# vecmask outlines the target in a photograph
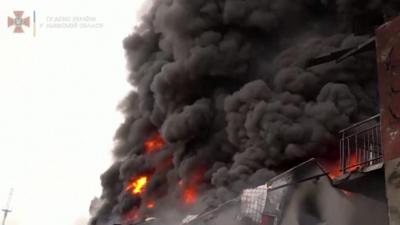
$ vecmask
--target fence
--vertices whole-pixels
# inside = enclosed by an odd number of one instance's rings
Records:
[[[381,145],[380,122],[380,118],[379,114],[360,122],[340,131],[340,169],[342,173],[350,172],[358,169],[367,167],[383,162],[383,153]]]

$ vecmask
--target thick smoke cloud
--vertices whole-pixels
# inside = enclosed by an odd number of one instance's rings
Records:
[[[377,113],[376,73],[374,53],[363,53],[340,63],[333,62],[306,68],[311,59],[338,49],[354,47],[368,39],[367,35],[354,36],[351,29],[353,19],[365,14],[380,12],[382,17],[391,15],[400,8],[397,1],[363,0],[256,0],[154,0],[151,9],[143,18],[143,22],[123,43],[130,72],[128,80],[135,88],[119,106],[126,119],[116,132],[114,153],[115,163],[101,176],[103,191],[102,197],[94,202],[92,224],[107,224],[136,207],[145,212],[143,203],[150,198],[178,207],[180,199],[179,183],[190,185],[195,177],[201,197],[197,205],[212,205],[235,196],[244,188],[262,183],[287,167],[310,157],[329,154],[327,145],[335,141],[337,131],[355,122]],[[151,180],[143,197],[130,196],[124,189],[131,178],[142,174],[151,174]],[[159,132],[166,143],[162,149],[152,154],[146,154],[144,143]],[[202,171],[201,178],[196,178],[198,171]]]

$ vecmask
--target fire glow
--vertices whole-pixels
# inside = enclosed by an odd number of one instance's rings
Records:
[[[343,171],[341,169],[340,165],[340,161],[336,161],[333,165],[329,166],[328,167],[329,172],[329,176],[331,179],[335,179],[342,175],[343,175]],[[348,160],[347,164],[346,165],[346,173],[356,171],[359,167],[357,157],[358,156],[354,153],[353,153]]]
[[[148,177],[146,176],[142,176],[136,179],[135,179],[127,186],[126,191],[130,191],[133,195],[139,195],[144,191],[146,186],[148,182]]]
[[[184,205],[191,205],[195,204],[198,198],[198,188],[199,184],[203,181],[206,170],[205,167],[201,166],[194,170],[194,171],[192,175],[189,180],[185,182],[181,180],[178,184],[179,186],[182,190],[182,201]]]
[[[195,187],[187,187],[183,192],[183,200],[184,204],[188,205],[192,205],[196,203],[197,199],[197,191]]]
[[[124,219],[122,220],[128,223],[132,221],[135,221],[139,219],[139,212],[137,208],[134,208],[124,215],[122,219]]]
[[[159,150],[164,146],[165,142],[163,138],[161,137],[160,133],[156,133],[153,137],[145,141],[144,145],[146,153],[148,153],[149,154]]]
[[[347,168],[348,171],[351,172],[357,170],[359,165],[358,163],[356,154],[352,154],[349,160],[349,166]]]
[[[148,209],[152,209],[155,208],[155,201],[151,200],[149,201],[148,201],[146,206]]]

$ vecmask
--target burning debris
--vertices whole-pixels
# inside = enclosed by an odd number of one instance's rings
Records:
[[[179,219],[192,211],[199,211],[236,197],[243,189],[260,185],[270,178],[295,164],[311,157],[331,157],[333,148],[337,150],[335,135],[340,129],[377,113],[377,93],[375,57],[373,53],[363,52],[339,63],[331,62],[315,66],[313,59],[339,49],[350,49],[370,39],[370,34],[355,36],[352,29],[355,20],[369,13],[380,15],[382,20],[400,9],[398,1],[375,1],[355,0],[325,1],[255,0],[251,1],[229,0],[154,0],[152,8],[143,18],[143,22],[124,42],[130,73],[129,81],[135,88],[119,106],[125,117],[125,121],[116,132],[114,154],[115,162],[101,177],[103,192],[99,206],[94,210],[91,225],[107,225],[122,218],[123,222],[138,221],[150,215],[165,217],[165,212],[175,209]],[[377,24],[375,19],[363,24],[363,32]]]
[[[136,179],[135,179],[127,186],[126,191],[130,191],[133,195],[140,195],[144,190],[148,182],[148,178],[149,179],[147,176],[143,176]]]

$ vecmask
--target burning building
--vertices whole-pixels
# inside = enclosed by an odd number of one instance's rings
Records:
[[[399,39],[398,20],[380,26],[374,39],[372,31],[400,12],[400,3],[395,1],[340,0],[336,1],[298,0],[256,0],[252,1],[230,0],[153,0],[151,9],[143,18],[143,23],[124,41],[130,72],[129,81],[135,88],[119,106],[126,119],[116,132],[114,154],[115,162],[101,177],[103,192],[101,197],[92,203],[92,225],[128,224],[140,222],[171,224],[232,224],[239,223],[275,225],[316,224],[398,224],[398,161],[399,109],[397,69]]]
[[[374,225],[399,224],[399,196],[398,175],[399,155],[398,144],[400,128],[400,117],[397,116],[400,103],[399,95],[396,91],[400,80],[395,69],[399,61],[395,52],[400,42],[400,16],[377,29],[376,43],[374,38],[353,49],[342,50],[313,60],[323,62],[350,56],[359,53],[372,44],[376,45],[376,50],[379,73],[380,114],[376,115],[347,127],[339,132],[339,149],[340,159],[336,164],[321,166],[316,159],[311,159],[269,180],[263,185],[256,188],[243,190],[240,199],[236,199],[235,215],[239,215],[246,224],[276,225],[317,224],[359,224]],[[219,212],[214,211],[204,213],[183,224],[232,224],[239,223],[237,216],[224,217],[224,223],[219,223],[213,220],[221,217]]]

